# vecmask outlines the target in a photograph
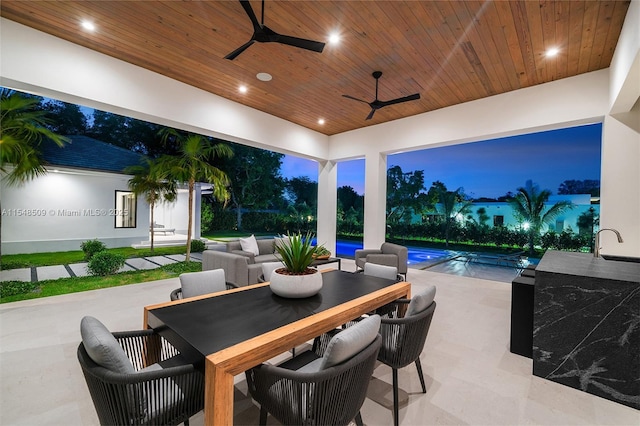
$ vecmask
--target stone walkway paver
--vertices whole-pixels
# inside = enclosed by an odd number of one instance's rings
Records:
[[[31,281],[31,268],[22,268],[16,269],[4,270],[0,271],[0,281],[27,281],[27,282]]]
[[[57,265],[38,267],[36,269],[37,280],[47,280],[63,278],[68,278],[72,276],[82,277],[90,275],[87,269],[88,263],[82,262],[66,265]],[[126,259],[126,264],[117,272],[122,272],[138,270],[147,270],[154,269],[168,264],[185,261],[186,255],[168,255],[166,256],[154,256]],[[0,270],[0,281],[23,281],[28,282],[32,281],[32,277],[31,268],[19,268],[21,269]],[[202,253],[191,253],[191,260],[197,262],[202,262]],[[67,268],[69,268],[74,274],[72,275]]]
[[[181,262],[185,261],[186,257],[185,255],[167,255],[166,257],[170,259],[174,260],[177,262]],[[197,259],[191,259],[195,261]]]
[[[88,263],[84,262],[83,263],[79,263],[73,264],[68,265],[77,277],[81,277],[88,276],[89,274],[87,268]]]
[[[176,261],[165,256],[151,256],[145,258],[150,261],[163,266],[168,264],[175,263],[176,263]]]
[[[37,267],[37,276],[38,280],[46,280],[62,278],[69,278],[70,275],[64,265],[56,265],[52,266]]]
[[[145,258],[133,258],[125,260],[127,265],[138,270],[146,270],[155,269],[159,267],[160,265],[156,263],[150,261]]]

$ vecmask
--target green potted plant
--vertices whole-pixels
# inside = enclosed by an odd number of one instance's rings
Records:
[[[322,277],[318,270],[309,267],[314,258],[317,248],[312,246],[313,234],[309,232],[304,237],[301,233],[290,235],[276,243],[275,249],[280,256],[284,267],[275,270],[271,277],[270,286],[273,292],[279,296],[291,298],[302,298],[312,296],[319,292],[322,287]]]

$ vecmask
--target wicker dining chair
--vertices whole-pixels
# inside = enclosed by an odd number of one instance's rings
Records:
[[[265,425],[268,412],[284,425],[346,425],[355,419],[357,425],[363,425],[360,412],[375,365],[381,342],[379,331],[380,317],[376,315],[368,318],[326,340],[316,339],[312,350],[303,353],[279,366],[263,364],[246,372],[247,383],[250,394],[260,405],[260,425]]]
[[[93,333],[96,325],[101,326],[98,320],[86,316],[82,321],[83,341],[77,349],[77,356],[101,425],[176,425],[182,423],[188,426],[190,417],[202,410],[204,406],[204,375],[191,364],[183,362],[176,348],[152,330],[131,331],[110,333],[106,329]]]
[[[398,426],[399,422],[398,393],[398,370],[412,363],[416,365],[423,393],[426,393],[425,381],[419,357],[423,350],[434,312],[436,307],[434,286],[429,286],[428,288],[414,295],[410,300],[404,299],[399,299],[393,302],[398,309],[382,317],[380,331],[383,343],[378,356],[378,360],[392,368],[393,392],[394,405],[393,409],[394,425]],[[406,313],[402,316],[403,309],[406,308]]]
[[[201,271],[181,274],[179,277],[181,283],[181,287],[174,290],[169,294],[172,301],[195,296],[227,290],[228,289],[237,288],[237,285],[225,281],[225,273],[223,269],[217,269],[213,270]]]

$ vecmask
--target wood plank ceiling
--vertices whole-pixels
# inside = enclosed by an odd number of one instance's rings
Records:
[[[224,59],[226,55],[249,40],[253,31],[249,18],[238,1],[75,1],[1,0],[0,15],[6,18],[150,70],[328,135],[335,134],[608,67],[610,63],[630,1],[533,1],[265,1],[264,24],[279,33],[325,42],[333,31],[340,34],[340,44],[327,44],[322,54],[275,43],[255,43],[233,61]],[[383,71],[379,89],[379,99],[387,100],[419,92],[422,99],[379,109],[371,120],[364,120],[370,110],[368,105],[341,97],[346,94],[371,102],[375,96],[375,81],[370,74],[377,70]],[[83,20],[95,22],[96,30],[90,33],[80,27]],[[259,21],[261,17],[261,1],[252,0],[251,4]],[[270,82],[259,81],[255,75],[265,71],[274,77]],[[559,54],[551,59],[544,52],[553,47],[559,48]],[[240,84],[249,89],[244,95],[238,91]]]

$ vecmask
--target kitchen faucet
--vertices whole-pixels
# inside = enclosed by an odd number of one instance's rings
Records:
[[[615,229],[611,228],[604,228],[599,230],[596,234],[595,238],[594,257],[600,257],[600,249],[601,249],[599,240],[599,236],[601,232],[606,231],[611,231],[615,233],[617,237],[617,239],[619,243],[623,243],[623,240],[621,236],[620,232]]]

